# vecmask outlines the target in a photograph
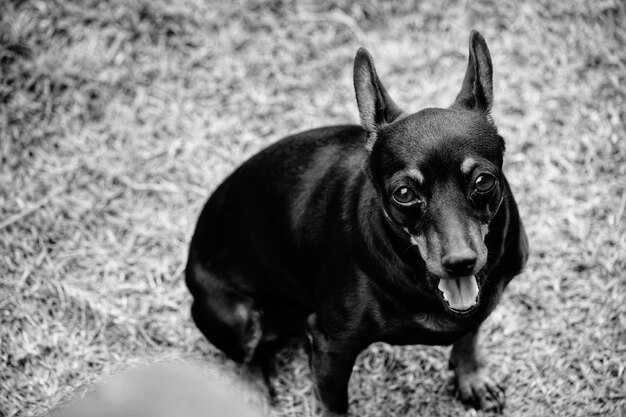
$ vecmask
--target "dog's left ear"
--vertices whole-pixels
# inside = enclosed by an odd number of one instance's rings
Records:
[[[492,63],[489,50],[485,41],[478,31],[472,30],[470,34],[469,43],[469,61],[462,87],[452,107],[458,107],[478,111],[488,116],[492,107],[493,99],[493,91],[492,76],[493,72]]]
[[[372,57],[366,49],[362,47],[357,52],[354,63],[354,84],[357,102],[358,107],[363,128],[367,131],[367,137],[366,148],[371,151],[376,140],[377,132],[381,127],[394,121],[405,113],[393,102],[377,75]]]

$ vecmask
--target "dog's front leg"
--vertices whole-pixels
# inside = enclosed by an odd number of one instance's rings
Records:
[[[477,343],[478,335],[478,328],[476,330],[466,335],[457,341],[453,346],[450,357],[450,368],[455,370],[455,380],[459,396],[462,401],[482,410],[490,411],[501,412],[504,406],[504,388],[490,377],[486,372]]]
[[[331,338],[323,332],[317,322],[317,314],[311,314],[308,319],[307,326],[307,332],[309,360],[317,397],[323,408],[322,413],[324,417],[344,416],[348,410],[348,384],[356,358],[362,348],[351,341]]]

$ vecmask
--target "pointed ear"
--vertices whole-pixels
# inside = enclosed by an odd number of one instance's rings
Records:
[[[388,94],[377,75],[372,57],[366,49],[362,47],[357,52],[354,63],[354,84],[359,112],[362,125],[367,133],[367,141],[366,145],[367,149],[371,151],[378,131],[381,127],[394,121],[405,114],[393,101]]]
[[[493,99],[493,92],[492,75],[493,71],[491,57],[486,43],[483,37],[476,30],[472,30],[469,40],[469,62],[461,90],[457,96],[455,102],[452,107],[458,107],[478,111],[488,115],[492,107]]]

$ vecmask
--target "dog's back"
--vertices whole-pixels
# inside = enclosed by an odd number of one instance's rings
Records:
[[[326,223],[334,217],[327,214],[331,210],[338,214],[351,190],[345,190],[362,175],[360,168],[366,155],[363,148],[364,132],[361,127],[348,125],[315,129],[285,138],[263,150],[248,160],[214,191],[201,213],[191,245],[192,254],[201,253],[201,258],[194,257],[203,267],[229,276],[226,280],[238,289],[253,292],[261,297],[265,291],[274,296],[278,289],[275,280],[285,274],[285,285],[291,286],[296,283],[311,288],[312,282],[306,278],[314,275],[315,262],[308,261],[327,248],[329,243],[319,238],[334,226]],[[309,294],[300,297],[305,304],[312,304]],[[240,281],[234,271],[248,275],[244,281]],[[190,286],[197,285],[190,269]],[[295,296],[291,289],[287,289],[290,299]],[[306,259],[302,258],[301,253],[306,253]]]

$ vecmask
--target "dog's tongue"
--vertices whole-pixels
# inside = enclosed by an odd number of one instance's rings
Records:
[[[438,289],[444,294],[444,298],[447,302],[450,308],[461,311],[467,310],[476,304],[479,291],[475,276],[471,276],[455,279],[439,279]]]

